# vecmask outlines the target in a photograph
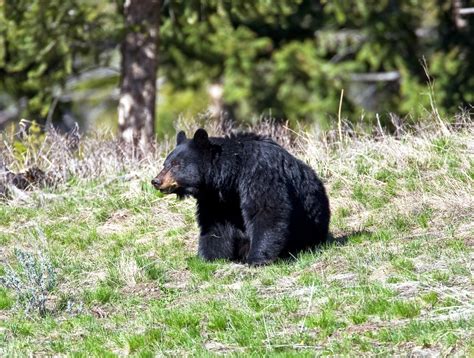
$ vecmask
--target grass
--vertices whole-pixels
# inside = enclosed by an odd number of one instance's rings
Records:
[[[333,213],[331,231],[336,240],[315,251],[301,254],[292,262],[283,261],[264,267],[254,268],[222,261],[209,263],[196,259],[197,237],[193,200],[180,201],[154,191],[148,181],[159,171],[163,151],[142,159],[117,157],[109,148],[103,158],[91,153],[94,163],[76,163],[62,183],[55,187],[24,192],[0,203],[0,276],[8,263],[14,265],[14,248],[48,253],[58,274],[58,285],[48,299],[46,317],[25,313],[16,303],[15,291],[0,288],[0,355],[155,356],[203,356],[226,354],[257,356],[380,355],[433,354],[467,356],[474,354],[474,298],[472,273],[474,192],[474,129],[471,125],[448,133],[429,132],[407,134],[400,138],[393,137],[348,139],[341,143],[329,143],[310,136],[301,137],[293,152],[317,170],[327,185]],[[90,152],[106,146],[97,139],[86,139],[81,154],[86,159]],[[43,165],[55,166],[55,152],[36,155]]]

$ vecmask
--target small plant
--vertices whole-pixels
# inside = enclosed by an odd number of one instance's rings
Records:
[[[10,266],[6,267],[4,275],[0,279],[0,285],[13,290],[17,295],[19,303],[25,306],[26,313],[30,313],[36,311],[42,316],[46,316],[46,302],[49,294],[56,285],[56,274],[50,261],[40,250],[37,255],[17,249],[15,249],[15,253],[20,269],[16,271]]]

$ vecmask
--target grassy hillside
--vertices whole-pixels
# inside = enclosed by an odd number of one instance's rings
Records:
[[[13,289],[0,288],[0,355],[52,354],[115,355],[209,355],[225,353],[256,355],[380,355],[405,354],[434,355],[474,355],[474,289],[472,277],[474,236],[474,126],[466,123],[462,128],[412,132],[398,138],[382,135],[372,138],[346,136],[337,142],[318,136],[299,136],[291,151],[314,167],[327,185],[333,214],[331,229],[334,238],[331,243],[314,252],[302,254],[295,260],[257,268],[225,262],[207,263],[196,258],[197,234],[193,200],[178,201],[174,196],[163,196],[151,188],[150,180],[160,169],[166,146],[143,158],[126,157],[116,144],[93,138],[83,139],[78,151],[68,152],[69,140],[59,137],[14,146],[5,142],[1,146],[2,157],[11,170],[35,164],[49,172],[50,181],[58,184],[28,191],[10,189],[7,198],[0,202],[0,276],[22,271],[14,251],[42,253],[44,263],[50,259],[56,273],[56,282],[46,299],[47,314],[43,317],[33,310],[26,312]]]

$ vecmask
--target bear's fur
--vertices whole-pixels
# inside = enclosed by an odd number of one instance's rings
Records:
[[[177,146],[166,158],[163,169],[152,182],[155,187],[165,193],[175,193],[179,197],[192,196],[197,199],[197,218],[200,228],[198,255],[206,260],[223,259],[246,262],[252,265],[266,264],[280,257],[287,257],[305,249],[312,248],[326,241],[330,216],[329,201],[322,183],[311,168],[293,156],[269,138],[249,133],[233,135],[226,137],[209,137],[205,129],[198,129],[191,140],[181,131],[177,136]]]

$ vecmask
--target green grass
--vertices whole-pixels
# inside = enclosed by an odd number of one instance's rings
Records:
[[[54,189],[49,189],[47,200],[39,190],[27,193],[26,201],[4,201],[0,203],[0,277],[8,263],[15,267],[13,249],[41,250],[49,255],[58,273],[58,284],[48,299],[49,312],[46,317],[24,313],[13,290],[0,288],[0,355],[144,356],[209,356],[223,354],[250,356],[313,356],[410,355],[415,349],[438,354],[473,355],[474,307],[470,261],[474,234],[472,219],[474,190],[472,163],[465,155],[468,145],[472,149],[472,132],[453,132],[449,137],[435,135],[398,140],[389,137],[378,141],[368,139],[327,150],[316,139],[307,146],[321,154],[309,157],[302,152],[297,155],[310,163],[324,177],[331,201],[333,216],[331,230],[336,240],[319,249],[302,254],[292,261],[281,261],[269,266],[254,268],[222,261],[208,263],[196,258],[198,232],[194,217],[194,202],[190,199],[182,201],[156,193],[148,183],[159,165],[132,164],[128,171],[139,173],[130,179],[109,181],[114,173],[92,179],[77,176]]]
[[[14,300],[6,289],[0,288],[0,310],[8,310],[12,308],[13,306]]]

